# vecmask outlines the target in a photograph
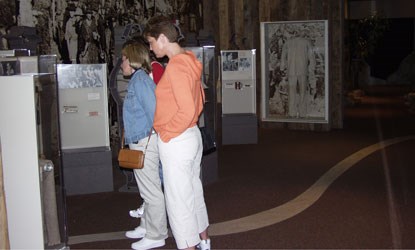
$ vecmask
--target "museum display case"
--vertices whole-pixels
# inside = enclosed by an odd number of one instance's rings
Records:
[[[4,180],[10,247],[14,249],[22,248],[39,249],[64,249],[68,241],[65,197],[60,149],[60,142],[59,119],[57,107],[57,86],[55,74],[44,74],[32,73],[7,76],[0,76],[0,102],[1,118],[0,127],[2,142],[2,153]]]

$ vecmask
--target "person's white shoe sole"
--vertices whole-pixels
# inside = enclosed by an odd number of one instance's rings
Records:
[[[137,250],[145,250],[154,248],[161,247],[165,245],[165,240],[151,240],[144,238],[138,242],[132,243],[131,248]],[[145,243],[141,242],[144,241],[145,241]]]
[[[204,250],[210,250],[211,248],[211,243],[210,239],[206,239],[208,240],[202,240],[196,247],[197,249]]]
[[[136,227],[136,229],[129,231],[126,232],[125,235],[127,238],[135,239],[142,238],[145,236],[146,232],[146,230],[140,228],[139,231]]]

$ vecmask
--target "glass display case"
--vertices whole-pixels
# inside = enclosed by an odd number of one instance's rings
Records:
[[[41,174],[42,207],[43,207],[44,222],[46,229],[44,237],[46,245],[50,248],[50,246],[66,244],[68,240],[67,230],[65,192],[63,170],[62,168],[60,132],[59,126],[58,103],[56,74],[40,73],[34,77],[35,81],[35,93],[37,113],[37,126],[39,138],[39,166]],[[54,222],[57,218],[59,225]],[[56,234],[60,232],[60,236]]]
[[[204,109],[199,119],[199,126],[202,136],[204,151],[203,150],[201,177],[203,185],[207,185],[216,181],[218,177],[218,165],[217,144],[216,140],[217,136],[217,125],[216,120],[217,112],[216,99],[217,95],[216,90],[217,73],[216,69],[215,50],[215,46],[206,45],[208,46],[196,47],[187,47],[184,49],[192,51],[203,65],[202,80],[203,88],[205,95],[205,100]]]
[[[216,77],[215,48],[214,46],[204,46],[202,47],[186,47],[187,50],[191,50],[196,56],[203,65],[202,79],[202,83],[205,96],[205,100],[204,109],[199,119],[199,127],[201,131],[204,142],[204,156],[216,150],[216,83]]]
[[[8,218],[10,245],[12,249],[25,248],[35,248],[44,249],[49,248],[64,249],[68,241],[65,198],[61,165],[59,119],[57,105],[57,86],[55,74],[39,74],[35,73],[9,76],[0,76],[0,106],[2,119],[0,125],[3,154],[4,181]]]

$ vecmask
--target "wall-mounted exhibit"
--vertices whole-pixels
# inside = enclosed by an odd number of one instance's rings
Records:
[[[261,117],[262,121],[317,123],[328,123],[328,80],[328,22],[325,20],[317,21],[268,22],[261,22],[261,51],[262,65]]]

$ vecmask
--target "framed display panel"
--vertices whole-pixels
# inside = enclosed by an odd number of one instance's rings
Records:
[[[71,149],[75,149],[105,147],[109,148],[110,145],[109,134],[108,103],[107,86],[107,75],[106,64],[57,64],[57,72],[59,91],[59,106],[62,150]]]
[[[321,123],[328,123],[328,79],[328,20],[307,21],[267,22],[261,22],[260,32],[261,46],[261,77],[262,81],[261,98],[261,119],[265,121],[288,122]]]
[[[222,89],[222,114],[256,114],[256,69],[255,62],[256,50],[221,50],[221,67]]]

